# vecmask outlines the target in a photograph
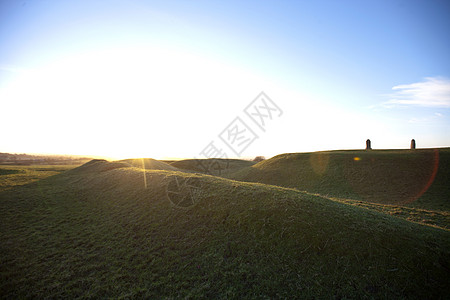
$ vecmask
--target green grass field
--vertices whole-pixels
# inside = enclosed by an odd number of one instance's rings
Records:
[[[249,166],[244,163],[226,176],[257,182],[245,182],[197,173],[176,171],[151,161],[142,170],[136,162],[111,162],[96,160],[74,169],[70,166],[0,166],[0,294],[2,298],[261,298],[344,299],[375,298],[446,299],[450,288],[450,233],[448,229],[448,148],[439,151],[438,169],[428,170],[430,164],[436,165],[433,151],[406,153],[399,151],[349,152],[345,151],[327,152],[328,159],[318,158],[324,154],[286,154]],[[430,174],[435,173],[433,182],[420,198],[413,199],[420,182],[428,183]],[[405,188],[408,178],[416,178],[409,193],[395,191],[391,184]],[[371,191],[363,184],[365,179],[377,184]],[[397,199],[383,196],[382,189],[390,195],[404,195]],[[398,174],[403,174],[403,184],[396,180]],[[406,173],[421,167],[414,176]]]

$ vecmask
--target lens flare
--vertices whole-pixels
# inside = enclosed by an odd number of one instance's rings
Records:
[[[145,189],[147,189],[147,180],[145,166],[145,161],[143,157],[142,159],[142,167],[143,171],[144,185]]]
[[[315,152],[311,154],[310,159],[310,163],[313,169],[316,174],[322,175],[326,172],[329,162],[329,153],[323,152]]]

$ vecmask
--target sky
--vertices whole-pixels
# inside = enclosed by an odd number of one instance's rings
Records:
[[[228,157],[250,158],[259,155],[270,157],[280,153],[364,148],[366,139],[371,139],[373,149],[409,149],[411,138],[415,139],[418,148],[450,147],[450,2],[438,0],[340,1],[154,1],[122,0],[98,1],[0,0],[0,152],[87,155],[115,158],[150,157],[158,159]]]

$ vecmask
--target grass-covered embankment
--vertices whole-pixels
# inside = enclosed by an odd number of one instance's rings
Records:
[[[281,154],[250,167],[240,170],[228,176],[233,179],[254,182],[258,182],[293,188],[332,197],[344,198],[391,205],[404,205],[424,209],[450,211],[450,148],[442,149],[390,150],[352,151],[327,151],[321,152]]]
[[[171,162],[171,165],[184,171],[202,173],[208,174],[210,175],[221,176],[235,172],[247,167],[250,167],[256,163],[253,161],[238,159],[215,159],[188,159]]]
[[[244,297],[327,298],[445,298],[449,289],[450,233],[444,230],[423,226],[386,215],[290,189],[255,183],[244,183],[205,175],[168,171],[148,171],[106,162],[97,163],[0,192],[1,296],[6,297],[137,297],[240,298]],[[166,189],[178,183],[186,183],[187,189],[180,189],[180,194],[194,197],[194,206],[176,207],[168,197]]]

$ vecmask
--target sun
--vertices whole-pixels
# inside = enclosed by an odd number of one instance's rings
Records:
[[[130,157],[191,157],[198,153],[201,149],[186,154],[174,138],[185,125],[201,129],[203,134],[213,136],[215,132],[209,133],[208,128],[199,117],[204,109],[211,109],[211,100],[218,101],[220,96],[226,100],[236,98],[226,93],[244,93],[242,89],[251,89],[251,76],[244,71],[210,58],[177,49],[141,45],[98,49],[74,53],[55,59],[32,70],[24,72],[2,92],[8,102],[10,111],[23,110],[22,117],[28,122],[16,122],[17,135],[30,136],[28,124],[32,123],[34,130],[51,134],[27,145],[28,152],[90,153],[96,155],[125,158]],[[224,90],[223,85],[230,87],[230,91]]]

